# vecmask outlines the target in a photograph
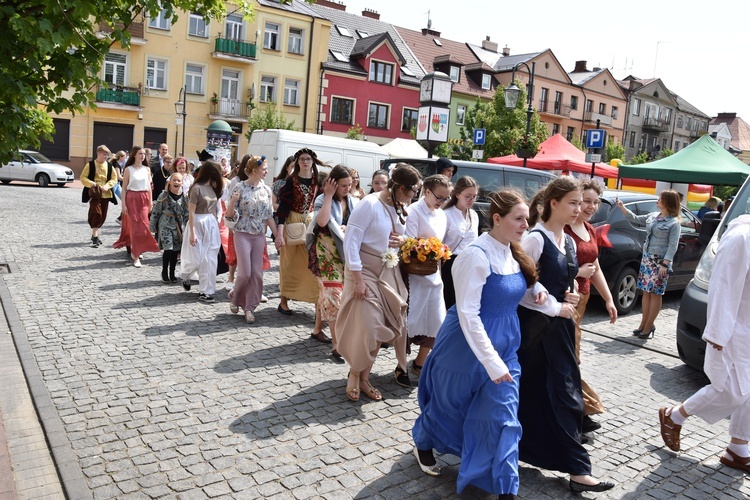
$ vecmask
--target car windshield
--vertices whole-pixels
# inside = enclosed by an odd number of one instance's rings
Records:
[[[36,163],[51,163],[50,160],[40,153],[36,152],[24,152],[24,158],[28,160],[28,161],[32,161]]]

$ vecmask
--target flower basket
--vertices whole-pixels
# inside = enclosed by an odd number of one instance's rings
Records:
[[[526,158],[528,159],[533,158],[537,155],[536,154],[533,150],[527,149],[519,149],[516,151],[516,155],[520,158]]]
[[[436,273],[440,262],[447,260],[451,257],[451,250],[436,237],[418,239],[409,237],[400,249],[400,254],[402,265],[408,274],[421,275],[430,275]]]
[[[403,263],[405,270],[408,274],[419,275],[430,275],[436,273],[438,269],[438,260],[428,260],[423,262],[415,259],[407,263]]]

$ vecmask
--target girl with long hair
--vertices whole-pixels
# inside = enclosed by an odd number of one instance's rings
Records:
[[[362,199],[366,194],[360,185],[360,175],[358,171],[353,168],[349,168],[351,176],[353,183],[351,190],[351,196],[357,199]]]

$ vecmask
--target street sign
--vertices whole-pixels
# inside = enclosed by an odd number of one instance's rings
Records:
[[[586,142],[585,147],[592,149],[597,149],[605,147],[606,131],[602,129],[592,129],[587,131],[586,136]]]
[[[473,144],[476,145],[485,145],[486,129],[482,128],[479,129],[474,129],[473,134]]]
[[[475,159],[481,160],[483,157],[483,150],[477,149],[476,149],[472,151],[472,158]]]
[[[601,154],[597,154],[587,153],[586,156],[586,160],[585,158],[586,163],[596,163],[601,162]]]

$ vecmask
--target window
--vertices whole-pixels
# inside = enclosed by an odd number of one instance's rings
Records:
[[[298,28],[290,28],[288,46],[288,52],[295,54],[303,54],[303,30]]]
[[[651,115],[650,115],[652,107],[650,103],[646,103],[644,106],[644,111],[643,113],[644,121],[648,119]]]
[[[663,138],[662,141],[661,149],[662,151],[667,148],[667,139],[665,138]]]
[[[162,90],[166,90],[167,61],[162,59],[150,58],[147,59],[146,84],[147,88]]]
[[[672,109],[670,108],[664,108],[664,112],[662,118],[666,123],[671,123],[671,119]]]
[[[239,71],[226,69],[222,70],[221,93],[221,99],[228,99],[237,100],[239,97],[239,81],[240,75]]]
[[[557,114],[562,114],[562,109],[561,109],[563,98],[563,93],[556,90],[555,94],[554,109],[554,113]]]
[[[680,150],[680,145],[681,145],[680,141],[675,141],[675,143],[674,148],[675,152]]]
[[[571,96],[570,103],[571,110],[577,110],[578,106],[578,96]]]
[[[466,106],[462,105],[458,105],[457,108],[457,113],[456,124],[459,125],[464,125],[465,121],[466,110]]]
[[[201,37],[208,38],[208,26],[206,20],[202,16],[198,14],[190,13],[189,24],[189,35]]]
[[[190,64],[186,64],[186,68],[185,83],[187,87],[187,93],[203,95],[204,93],[204,86],[203,88],[205,67],[200,65]]]
[[[683,126],[683,116],[680,114],[677,115],[676,124],[676,128],[682,128]]]
[[[156,17],[152,17],[149,22],[149,27],[154,28],[165,30],[170,30],[171,26],[171,21],[165,17],[166,12],[163,8]]]
[[[456,66],[450,66],[450,80],[453,82],[459,82],[460,72],[460,67]]]
[[[570,142],[573,138],[575,134],[575,129],[576,128],[568,126],[566,132],[566,139]]]
[[[347,37],[353,38],[352,34],[350,32],[347,28],[340,26],[336,25],[336,28],[340,35]]]
[[[685,129],[689,131],[691,128],[691,123],[692,125],[691,119],[690,117],[686,117],[685,124]]]
[[[388,126],[388,106],[383,104],[374,103],[370,103],[368,117],[368,127],[375,128],[386,129]]]
[[[392,82],[392,77],[393,67],[392,65],[376,61],[371,61],[369,79],[376,82],[388,84],[390,85]]]
[[[264,39],[264,43],[263,47],[266,49],[276,50],[280,50],[280,25],[275,23],[266,22],[265,25]]]
[[[559,133],[559,128],[560,128],[559,124],[553,124],[552,127],[552,135]]]
[[[369,33],[365,31],[360,30],[356,30],[356,31],[360,38],[365,38],[369,36]]]
[[[260,89],[260,96],[259,98],[260,102],[276,102],[276,77],[262,76],[261,80]]]
[[[591,100],[586,100],[585,111],[590,113],[591,112],[593,111],[593,101]]]
[[[549,90],[546,88],[542,87],[541,89],[540,106],[539,111],[542,112],[548,112],[547,103]]]
[[[611,111],[611,118],[613,119],[617,119],[619,114],[618,111],[619,111],[617,106],[612,106]]]
[[[641,100],[637,98],[635,100],[634,98],[633,109],[633,115],[637,116],[640,114]]]
[[[230,14],[232,15],[227,16],[225,24],[225,35],[227,39],[242,40],[243,36],[243,21],[242,17],[235,14]]]
[[[636,131],[631,131],[630,133],[629,146],[630,148],[634,148],[635,146]]]
[[[299,89],[300,81],[294,80],[286,79],[284,89],[284,105],[299,106]]]
[[[331,114],[330,121],[333,123],[352,124],[353,120],[353,116],[354,100],[335,97],[332,97],[330,113]]]
[[[485,90],[489,90],[491,87],[491,75],[487,74],[482,74],[482,79],[481,88]]]
[[[104,71],[104,81],[110,84],[119,85],[125,85],[125,76],[127,65],[127,58],[126,54],[108,53],[105,56]]]
[[[348,60],[347,56],[345,56],[342,52],[338,51],[331,51],[331,53],[336,60],[340,62],[347,62]]]
[[[604,115],[606,115],[606,103],[600,103],[599,106],[599,114]]]
[[[414,109],[404,108],[403,112],[402,121],[401,131],[408,133],[410,132],[412,128],[416,128],[418,119],[418,110]]]

